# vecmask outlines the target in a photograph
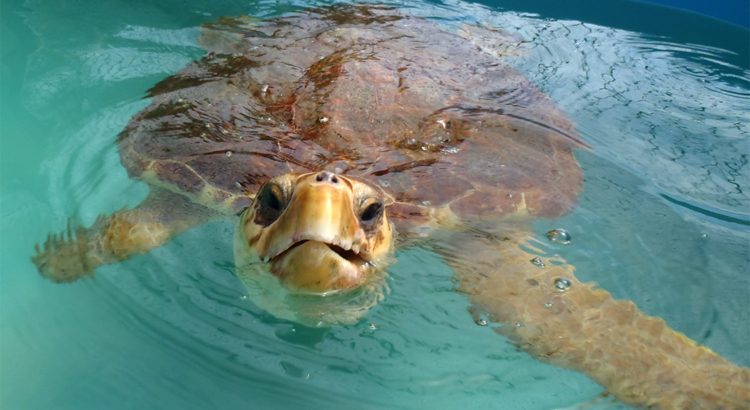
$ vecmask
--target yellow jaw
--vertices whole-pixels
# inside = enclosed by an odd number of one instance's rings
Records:
[[[253,281],[258,284],[262,275],[272,275],[288,295],[328,295],[360,287],[373,277],[383,277],[383,269],[391,263],[393,230],[385,212],[385,206],[376,191],[366,184],[325,171],[316,173],[280,176],[271,180],[260,189],[252,206],[242,214],[235,238],[235,256],[240,277],[244,280],[254,276]],[[269,309],[271,295],[262,307]],[[283,310],[276,306],[275,310]]]

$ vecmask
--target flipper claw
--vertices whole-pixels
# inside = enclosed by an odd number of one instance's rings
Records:
[[[55,234],[49,234],[46,241],[41,248],[39,244],[35,244],[36,255],[31,257],[31,261],[36,265],[41,275],[57,283],[73,282],[85,276],[92,276],[95,266],[89,253],[89,244],[87,230],[81,227],[74,227],[72,221],[68,219],[66,231],[62,232],[59,236]]]

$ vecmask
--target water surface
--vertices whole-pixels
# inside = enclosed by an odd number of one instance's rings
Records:
[[[2,5],[0,201],[0,407],[25,409],[136,408],[223,408],[542,409],[571,408],[596,399],[603,389],[582,375],[537,362],[470,318],[465,298],[453,291],[452,273],[429,248],[399,252],[399,262],[389,270],[391,294],[358,325],[315,330],[273,318],[243,298],[244,288],[234,274],[231,223],[217,222],[190,231],[164,247],[121,264],[99,268],[96,279],[58,286],[40,278],[28,258],[50,230],[61,230],[71,215],[87,226],[101,213],[139,204],[148,191],[143,184],[128,179],[113,142],[130,117],[145,106],[144,91],[204,53],[197,45],[198,26],[219,16],[245,14],[264,19],[318,3],[288,2],[131,2],[125,3],[29,1]],[[750,248],[749,227],[750,75],[741,42],[683,39],[681,14],[659,9],[666,23],[653,31],[554,14],[537,15],[519,5],[486,5],[452,2],[403,4],[455,31],[464,22],[481,22],[519,33],[528,43],[529,55],[511,61],[571,115],[592,151],[577,153],[587,178],[578,210],[558,220],[536,222],[535,231],[541,241],[549,229],[563,227],[573,235],[573,243],[548,247],[576,266],[579,279],[597,282],[619,299],[632,299],[643,310],[739,365],[750,366]],[[605,400],[592,408],[613,406]]]

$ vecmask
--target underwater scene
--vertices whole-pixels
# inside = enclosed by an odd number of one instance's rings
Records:
[[[227,207],[226,218],[211,213],[156,250],[97,268],[94,274],[71,283],[54,283],[40,275],[32,259],[49,235],[98,223],[98,217],[139,206],[149,193],[149,187],[120,161],[130,119],[167,94],[203,84],[164,80],[212,52],[267,39],[261,28],[233,37],[237,25],[262,27],[262,23],[306,10],[343,4],[323,1],[4,1],[0,15],[0,409],[634,409],[589,377],[598,373],[557,361],[534,350],[531,326],[483,308],[484,302],[461,273],[466,266],[481,265],[492,249],[476,248],[474,239],[502,241],[504,233],[520,229],[523,272],[545,272],[562,267],[571,275],[552,284],[561,295],[594,282],[617,300],[629,300],[645,315],[663,319],[667,325],[735,365],[750,368],[750,34],[747,28],[681,10],[635,2],[582,2],[570,6],[549,2],[396,1],[378,3],[414,17],[415,35],[464,39],[459,43],[488,58],[502,57],[502,71],[521,77],[493,98],[537,107],[530,119],[510,108],[502,114],[556,135],[555,152],[517,159],[544,210],[504,219],[504,229],[492,226],[491,212],[456,216],[455,238],[397,220],[394,259],[388,259],[377,300],[368,300],[366,310],[332,325],[300,318],[254,289],[235,257],[238,214],[251,203],[238,201]],[[414,183],[419,208],[446,225],[453,215],[443,220],[436,200],[449,202],[465,194],[455,192],[453,175],[470,181],[505,173],[492,159],[514,155],[509,146],[492,146],[444,169],[433,185]],[[440,78],[465,94],[479,93],[493,74],[466,60],[473,76]],[[375,162],[360,166],[385,193],[402,182],[394,175],[411,175],[403,166],[374,172]],[[454,61],[464,50],[435,47],[406,57]],[[420,146],[417,149],[447,158],[464,147],[462,140]],[[548,166],[581,163],[572,181],[550,182]],[[279,170],[235,182],[249,193],[277,175]],[[218,159],[239,161],[236,142],[221,141]],[[287,159],[285,165],[297,173],[312,159]],[[333,126],[338,118],[314,116],[312,127]],[[193,207],[164,202],[189,221]],[[488,110],[462,108],[469,119],[488,118]],[[519,199],[497,187],[500,198],[520,210]],[[438,160],[411,161],[416,167],[431,168]]]

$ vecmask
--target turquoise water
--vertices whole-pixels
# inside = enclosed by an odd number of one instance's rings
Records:
[[[121,264],[99,268],[96,279],[58,286],[40,278],[28,258],[49,231],[60,231],[71,214],[88,226],[99,214],[138,204],[148,192],[143,184],[129,180],[119,161],[114,140],[129,118],[148,103],[141,96],[155,83],[203,54],[196,42],[199,24],[226,15],[275,16],[313,3],[275,2],[78,2],[33,1],[3,4],[0,16],[0,145],[0,409],[199,408],[528,409],[574,408],[597,398],[602,389],[581,374],[535,362],[487,328],[473,324],[464,298],[453,291],[452,272],[428,249],[400,252],[398,264],[389,269],[391,294],[357,326],[311,329],[273,318],[242,297],[245,290],[234,274],[231,223],[212,223],[186,233],[164,247]],[[531,44],[529,56],[512,61],[571,115],[592,152],[578,152],[587,179],[578,210],[566,217],[534,225],[540,240],[551,227],[563,227],[573,234],[573,244],[550,247],[577,267],[580,280],[597,282],[617,298],[634,300],[639,307],[736,363],[750,366],[750,211],[748,157],[750,150],[750,79],[746,45],[747,31],[707,20],[697,27],[684,14],[666,9],[648,9],[665,24],[648,28],[625,10],[595,18],[574,12],[505,3],[495,8],[469,3],[417,3],[421,15],[438,18],[450,29],[465,21],[480,21],[520,33]],[[688,21],[702,37],[682,33]],[[590,408],[623,407],[605,401]]]

